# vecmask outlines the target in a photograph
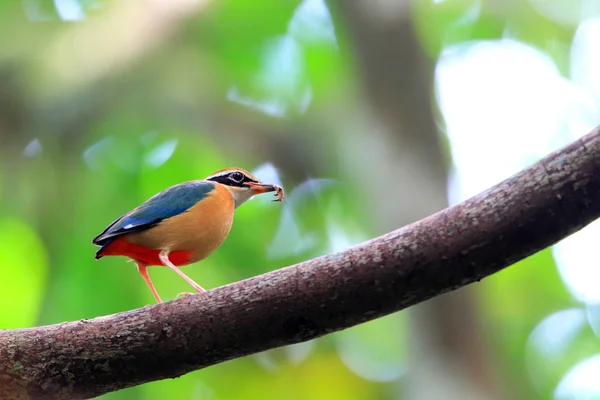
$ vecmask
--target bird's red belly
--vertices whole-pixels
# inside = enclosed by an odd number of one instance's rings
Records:
[[[163,265],[159,257],[160,250],[156,249],[150,249],[127,241],[125,237],[121,236],[116,239],[103,248],[99,255],[102,256],[125,256],[145,263],[148,265]],[[169,259],[174,265],[179,266],[187,265],[191,262],[193,250],[181,250],[179,251],[173,251],[169,253]]]

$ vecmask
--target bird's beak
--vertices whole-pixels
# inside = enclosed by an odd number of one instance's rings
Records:
[[[249,182],[244,185],[249,187],[255,194],[259,194],[271,192],[275,192],[277,199],[272,201],[282,201],[284,196],[283,188],[277,185],[260,183]]]
[[[277,191],[278,186],[277,185],[258,183],[249,182],[245,185],[249,187],[257,194],[260,194],[264,193]]]

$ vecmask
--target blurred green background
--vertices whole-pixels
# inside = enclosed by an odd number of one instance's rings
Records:
[[[265,180],[283,185],[288,196],[282,205],[260,196],[238,210],[230,236],[216,254],[184,271],[206,288],[212,288],[341,249],[419,219],[490,186],[587,131],[600,121],[600,3],[594,0],[221,0],[121,1],[98,0],[12,0],[0,4],[0,328],[28,327],[99,316],[153,304],[153,298],[132,263],[112,256],[96,262],[91,239],[117,217],[168,186],[232,166],[249,169]],[[112,399],[600,399],[600,289],[595,241],[600,229],[595,225],[482,282],[384,318],[313,341],[227,362],[172,380],[154,382],[101,397]],[[166,269],[153,268],[149,271],[164,300],[190,289],[182,279]]]

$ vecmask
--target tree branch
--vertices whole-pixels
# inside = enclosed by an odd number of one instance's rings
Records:
[[[268,349],[307,340],[358,324],[402,309],[481,279],[552,244],[585,226],[600,215],[600,126],[588,135],[473,198],[405,227],[341,252],[328,255],[193,296],[113,315],[43,327],[0,332],[0,398],[70,399],[90,397],[155,380],[178,376],[197,369]]]

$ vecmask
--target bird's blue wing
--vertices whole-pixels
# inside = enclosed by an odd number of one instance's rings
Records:
[[[215,183],[204,181],[194,181],[179,184],[166,189],[149,199],[138,207],[119,218],[106,228],[103,232],[93,239],[93,244],[102,246],[113,240],[116,237],[126,233],[138,232],[149,228],[168,218],[181,214],[208,195],[215,187]]]

